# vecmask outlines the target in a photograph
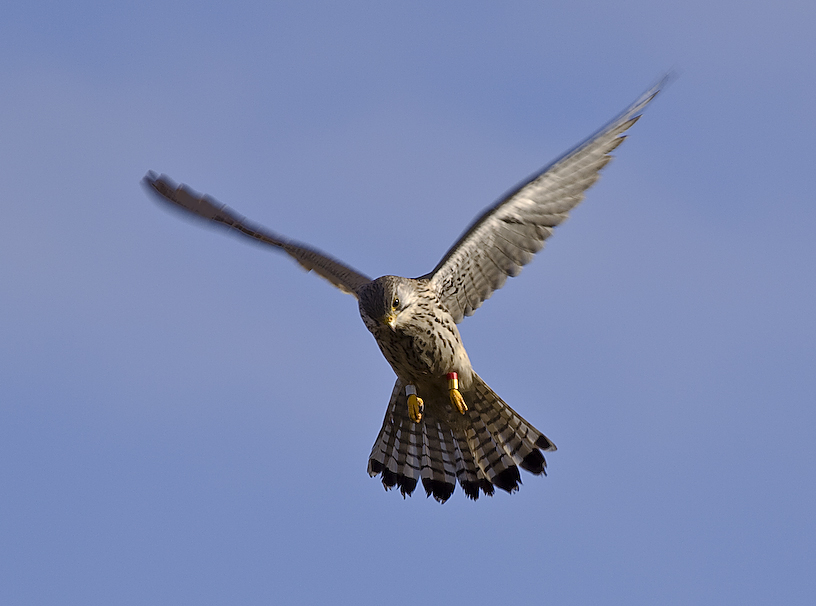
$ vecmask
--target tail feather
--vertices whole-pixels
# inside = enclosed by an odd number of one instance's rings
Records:
[[[478,474],[480,478],[480,487],[482,491],[486,496],[490,496],[492,497],[495,493],[495,488],[492,482],[489,481],[483,471],[482,472],[480,468]]]
[[[483,480],[487,482],[486,478],[477,465],[474,459],[473,453],[469,445],[464,431],[460,429],[454,429],[456,464],[456,476],[459,483],[468,498],[476,501],[479,497],[479,490]]]
[[[497,441],[477,409],[469,414],[471,423],[467,430],[468,443],[475,456],[477,465],[481,469],[488,481],[500,488],[509,492],[517,491],[520,478],[518,469],[500,441]]]
[[[422,440],[420,433],[415,423],[405,420],[401,420],[399,431],[399,451],[397,457],[397,484],[403,497],[412,494],[418,483],[421,468],[419,456]]]
[[[422,482],[428,497],[432,494],[437,501],[444,503],[452,494],[456,486],[455,467],[455,454],[452,436],[449,428],[442,426],[439,420],[433,419],[426,419],[421,424],[423,433],[422,460],[421,472]]]
[[[473,391],[477,394],[472,400],[475,413],[479,416],[486,431],[480,437],[481,444],[488,442],[485,433],[489,434],[495,444],[509,456],[516,465],[536,475],[546,475],[546,459],[540,450],[553,451],[557,449],[551,441],[504,402],[479,376],[475,374]],[[501,488],[511,491],[517,490],[521,482],[517,467],[514,471],[502,460],[493,471],[498,475],[502,475],[500,483],[488,474],[492,482]],[[481,426],[474,422],[474,430]]]
[[[497,487],[511,493],[516,491],[521,483],[519,467],[537,475],[546,473],[546,461],[541,451],[555,451],[555,445],[511,408],[475,374],[473,388],[464,393],[469,409],[460,423],[456,414],[452,422],[433,416],[434,406],[426,406],[426,413],[420,423],[414,423],[408,416],[407,398],[400,380],[396,382],[382,427],[369,457],[368,472],[372,477],[379,474],[386,489],[398,486],[403,496],[411,495],[420,479],[428,495],[443,503],[451,496],[458,481],[467,497],[477,500],[480,492],[492,497]]]
[[[407,416],[407,403],[401,382],[398,380],[395,385],[380,433],[372,449],[368,463],[368,472],[371,477],[381,474],[383,486],[388,490],[399,485],[401,494],[410,496],[417,485],[420,467],[417,455],[417,448],[421,440],[416,435],[418,431]]]
[[[394,401],[397,395],[400,385],[398,380],[391,395],[391,401],[387,410],[384,422],[370,454],[368,464],[368,471],[371,476],[384,472],[383,471],[389,468],[392,472],[396,472],[396,463],[395,452],[393,448],[394,441],[396,434],[396,428],[393,422],[389,422],[389,417],[391,413],[391,405]]]

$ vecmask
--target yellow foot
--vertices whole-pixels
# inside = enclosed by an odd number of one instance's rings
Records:
[[[409,417],[415,422],[420,422],[422,418],[422,413],[424,409],[424,405],[423,400],[414,394],[410,394],[408,397],[408,407]]]
[[[458,389],[450,389],[449,391],[450,399],[452,404],[463,416],[468,409],[466,405],[463,397],[461,393]]]
[[[447,373],[448,384],[450,400],[452,404],[463,416],[468,409],[461,393],[458,388],[459,387],[458,378],[458,374],[456,371]]]

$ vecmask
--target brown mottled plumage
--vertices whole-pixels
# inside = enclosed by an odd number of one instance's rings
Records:
[[[453,494],[457,480],[467,496],[475,500],[481,492],[492,496],[495,486],[511,493],[521,484],[519,467],[536,475],[545,474],[546,464],[542,451],[555,451],[555,445],[506,404],[473,371],[456,324],[480,306],[510,276],[515,276],[543,246],[545,240],[576,206],[611,158],[610,153],[625,139],[621,134],[633,125],[644,108],[658,92],[665,79],[607,125],[522,184],[481,215],[448,252],[433,271],[417,279],[389,276],[372,279],[319,251],[284,238],[253,223],[212,199],[150,171],[143,181],[149,189],[174,206],[283,250],[308,270],[313,270],[342,290],[357,297],[361,316],[397,376],[383,425],[369,456],[368,469],[371,476],[380,475],[385,488],[398,486],[402,495],[411,495],[420,480],[428,494],[443,502]],[[467,409],[463,414],[453,407],[446,374],[456,372]],[[425,404],[419,423],[410,418],[406,389],[413,389]]]

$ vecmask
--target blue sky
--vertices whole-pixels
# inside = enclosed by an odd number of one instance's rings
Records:
[[[816,260],[813,170],[816,5],[806,2],[693,2],[447,3],[302,2],[164,3],[31,2],[5,8],[0,27],[0,308],[0,602],[7,604],[381,604],[543,601],[559,604],[812,604],[816,596],[816,540],[813,429],[816,425]],[[546,479],[526,475],[520,493],[471,502],[459,491],[442,507],[419,491],[407,501],[366,476],[366,461],[393,385],[393,375],[359,318],[354,301],[273,252],[179,219],[148,199],[138,182],[148,169],[165,172],[279,232],[326,250],[368,274],[425,274],[484,207],[615,115],[671,68],[681,75],[649,108],[596,186],[531,265],[460,326],[474,367],[505,400],[556,442]]]

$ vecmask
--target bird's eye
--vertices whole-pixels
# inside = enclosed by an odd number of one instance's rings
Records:
[[[399,308],[400,302],[399,298],[395,298],[393,301],[393,303],[392,307],[395,309]]]

